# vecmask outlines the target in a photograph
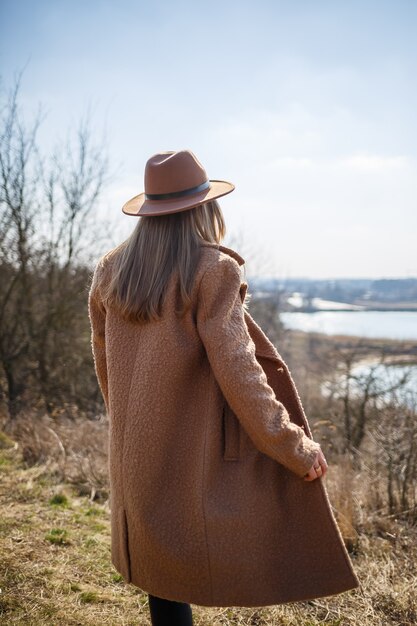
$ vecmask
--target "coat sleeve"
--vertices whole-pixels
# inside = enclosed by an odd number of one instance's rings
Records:
[[[89,293],[88,302],[88,308],[91,331],[91,344],[96,375],[105,404],[107,413],[109,406],[108,391],[108,381],[106,355],[105,340],[105,332],[106,310],[100,298],[99,285],[99,278],[101,270],[100,262],[95,269]]]
[[[205,347],[208,359],[216,379],[226,400],[257,448],[301,477],[305,475],[314,464],[320,445],[305,434],[302,428],[290,421],[289,415],[283,404],[277,400],[272,387],[268,384],[266,375],[255,355],[255,345],[249,333],[244,317],[244,309],[240,296],[241,277],[239,264],[229,256],[221,258],[206,270],[200,282],[199,288],[196,323],[199,335]]]

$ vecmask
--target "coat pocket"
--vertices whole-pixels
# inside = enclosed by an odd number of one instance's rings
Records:
[[[226,401],[223,407],[222,421],[223,423],[223,459],[226,461],[237,461],[240,457],[240,422]]]

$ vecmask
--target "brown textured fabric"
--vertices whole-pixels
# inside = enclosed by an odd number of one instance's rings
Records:
[[[111,502],[111,561],[126,581],[158,597],[206,606],[263,606],[336,594],[357,587],[359,583],[336,523],[322,478],[309,483],[302,478],[312,466],[320,446],[313,439],[297,390],[286,363],[246,309],[245,300],[247,285],[240,273],[244,260],[237,252],[218,244],[208,243],[204,244],[194,283],[191,310],[181,322],[174,314],[178,283],[175,272],[171,278],[162,320],[141,326],[123,320],[111,306],[107,311],[100,298],[100,287],[110,274],[112,251],[102,258],[95,269],[89,296],[89,311],[96,371],[109,416],[109,467]]]

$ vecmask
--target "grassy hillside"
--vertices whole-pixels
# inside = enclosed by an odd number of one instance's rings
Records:
[[[37,626],[96,625],[145,625],[150,623],[147,594],[131,585],[125,584],[110,562],[110,538],[109,511],[106,502],[93,502],[71,484],[59,482],[58,476],[47,462],[27,467],[23,461],[19,446],[2,434],[0,441],[1,500],[0,545],[0,623]],[[417,530],[394,519],[386,518],[374,527],[358,536],[352,558],[363,588],[328,598],[307,602],[260,608],[206,608],[193,605],[194,623],[202,626],[257,625],[313,626],[317,624],[375,626],[394,624],[409,625],[417,623]]]

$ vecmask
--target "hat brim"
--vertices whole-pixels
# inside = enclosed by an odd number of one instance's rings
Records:
[[[183,211],[227,194],[233,191],[235,187],[232,183],[221,180],[210,180],[210,188],[207,189],[188,197],[160,200],[147,200],[144,192],[132,198],[125,203],[122,208],[122,212],[128,215],[136,216],[153,215],[161,215]]]

